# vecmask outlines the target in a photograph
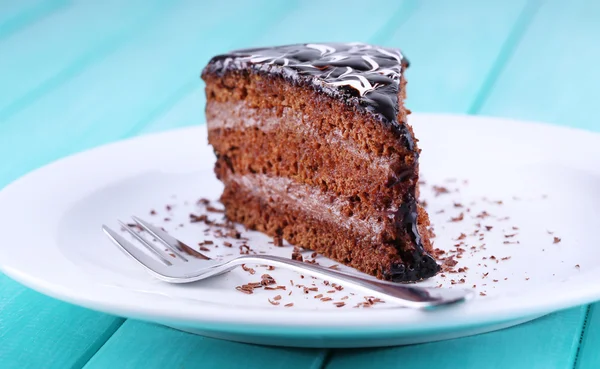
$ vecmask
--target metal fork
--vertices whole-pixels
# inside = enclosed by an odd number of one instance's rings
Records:
[[[244,255],[226,260],[212,260],[203,254],[197,251],[155,226],[137,217],[133,217],[136,224],[163,244],[170,251],[166,252],[147,240],[124,223],[120,222],[124,229],[155,257],[150,256],[135,245],[105,225],[101,228],[115,245],[140,264],[152,275],[161,280],[171,283],[187,283],[205,279],[225,273],[243,264],[265,264],[288,269],[348,286],[372,296],[381,298],[407,308],[429,309],[465,301],[473,296],[473,291],[461,289],[428,288],[369,279],[323,267],[277,256],[265,255]]]

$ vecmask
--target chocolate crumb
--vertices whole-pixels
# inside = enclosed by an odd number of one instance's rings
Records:
[[[464,206],[460,203],[455,203],[457,202],[453,203],[453,206],[456,208],[461,208]]]
[[[273,305],[280,305],[280,303],[276,301],[273,301],[270,299],[267,300]]]
[[[315,299],[319,298],[319,299],[323,297],[323,294],[319,294],[314,296]]]
[[[157,213],[153,208],[150,212],[150,215],[156,215]]]
[[[555,236],[553,242],[553,244],[556,244],[561,242],[561,238]]]
[[[171,211],[172,210],[172,206],[170,205],[166,205],[165,207],[167,211]]]
[[[484,211],[480,212],[477,216],[476,214],[476,218],[483,219],[484,219],[491,216],[487,211]]]
[[[463,220],[464,218],[464,213],[461,212],[457,217],[452,217],[450,220],[450,222],[458,222]]]
[[[302,262],[303,261],[303,257],[301,253],[297,251],[293,251],[292,256],[291,254],[291,259],[294,260]]]
[[[519,230],[519,227],[514,226],[513,225],[512,230]]]
[[[281,300],[282,296],[281,298],[281,295],[278,295],[276,296],[272,299],[276,301]]]
[[[211,251],[210,249],[204,246],[199,246],[199,249],[202,251]]]
[[[294,306],[294,303],[287,303],[289,304],[285,304],[284,307],[290,307]]]
[[[576,269],[580,269],[580,265],[578,264],[576,264],[575,267]]]
[[[232,247],[232,243],[228,242],[223,242],[223,245],[227,247]]]
[[[309,256],[314,259],[315,258],[316,258],[318,254],[315,252],[314,252]]]
[[[202,222],[206,222],[208,219],[206,215],[198,215],[191,213],[189,215],[190,222],[193,223]]]
[[[432,188],[435,193],[435,195],[436,197],[440,195],[450,193],[450,192],[447,188],[442,186],[438,186],[434,185]]]
[[[489,231],[493,229],[493,226],[485,226],[486,231]]]
[[[506,238],[511,238],[517,235],[517,233],[513,233],[515,234],[507,234],[503,236]]]
[[[482,296],[487,296],[486,293],[482,292],[480,292],[479,295]]]
[[[283,245],[283,238],[280,236],[275,236],[273,239],[273,243],[275,246],[282,247]]]
[[[345,306],[345,302],[338,302],[334,303],[335,306],[339,308],[340,307],[341,307]]]
[[[466,234],[462,233],[457,237],[459,238],[454,239],[457,241],[462,240],[466,238]]]
[[[331,301],[333,299],[330,297],[324,297],[320,299],[320,301],[327,302],[327,301]]]
[[[163,220],[166,222],[168,222],[172,220],[168,217],[165,217]]]

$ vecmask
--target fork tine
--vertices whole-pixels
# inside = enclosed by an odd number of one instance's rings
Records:
[[[162,269],[166,266],[172,265],[169,261],[159,256],[160,262],[146,254],[137,247],[128,241],[116,232],[111,229],[107,226],[103,224],[102,228],[104,232],[111,240],[111,241],[123,251],[148,269],[157,271]]]
[[[183,256],[182,253],[190,253],[184,249],[192,250],[190,247],[184,244],[180,241],[163,231],[159,228],[135,216],[133,216],[134,221],[141,227],[146,231],[159,240],[174,253],[185,261],[189,260]]]
[[[167,259],[163,251],[153,244],[148,241],[142,236],[136,232],[131,229],[128,225],[120,221],[119,220],[119,224],[132,236],[154,255],[162,261],[168,265],[172,265],[171,261]]]

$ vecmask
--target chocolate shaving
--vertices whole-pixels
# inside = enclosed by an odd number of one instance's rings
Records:
[[[206,211],[210,212],[219,213],[224,213],[224,210],[220,209],[214,207],[209,205],[209,206],[206,207]]]
[[[434,185],[432,188],[435,193],[435,195],[436,197],[441,195],[444,194],[450,193],[450,192],[447,188],[442,186],[438,186]]]
[[[245,263],[244,265],[243,263],[241,266],[244,271],[248,272],[252,275],[256,274],[255,273],[255,270],[252,268],[246,267]]]

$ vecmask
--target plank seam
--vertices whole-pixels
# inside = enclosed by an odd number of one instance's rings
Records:
[[[586,334],[588,326],[589,326],[590,314],[592,310],[592,304],[591,304],[587,306],[587,307],[584,319],[580,336],[578,345],[573,363],[573,368],[577,368],[579,365],[579,360],[582,347]]]
[[[93,348],[87,352],[75,362],[71,368],[74,369],[80,369],[84,368],[87,364],[97,353],[101,348],[105,346],[112,336],[119,330],[126,320],[121,318],[119,322],[115,325],[113,330],[110,334],[106,336],[103,342],[94,349]]]
[[[332,349],[324,349],[319,352],[319,353],[313,362],[313,363],[310,368],[311,369],[324,369],[329,363],[331,359],[333,351]]]
[[[468,110],[466,114],[477,114],[481,109],[483,105],[487,100],[504,69],[520,43],[528,28],[531,24],[543,1],[535,1],[527,2],[517,19],[501,48],[499,53],[481,87],[479,92]]]

